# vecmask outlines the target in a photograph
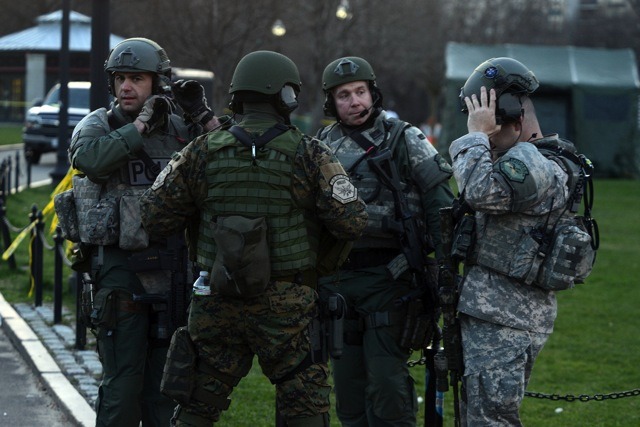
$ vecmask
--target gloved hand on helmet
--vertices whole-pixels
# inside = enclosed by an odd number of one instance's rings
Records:
[[[150,133],[154,130],[164,125],[166,119],[171,112],[171,101],[166,96],[160,95],[155,95],[148,98],[145,102],[142,109],[137,118],[141,122],[145,125],[145,129],[144,133]]]
[[[193,123],[199,123],[203,126],[215,116],[212,110],[208,105],[203,86],[195,80],[184,80],[182,79],[175,82],[172,87],[172,91],[174,98],[185,114]]]

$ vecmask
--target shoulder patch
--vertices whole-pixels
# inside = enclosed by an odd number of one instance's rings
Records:
[[[434,158],[434,159],[438,165],[439,169],[443,172],[450,174],[454,173],[452,167],[449,163],[444,157],[439,154],[437,154]]]
[[[522,183],[529,174],[528,168],[525,163],[518,159],[513,158],[509,158],[499,163],[499,169],[502,174],[507,178],[512,181]]]
[[[334,175],[329,182],[332,189],[332,197],[341,203],[346,204],[355,201],[357,198],[357,188],[354,186],[346,175]]]
[[[177,152],[172,154],[172,158],[170,162],[165,167],[156,178],[151,188],[154,191],[156,191],[164,186],[164,183],[168,175],[176,168],[181,164],[185,162],[185,158]]]

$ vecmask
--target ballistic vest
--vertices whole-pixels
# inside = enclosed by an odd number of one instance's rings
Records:
[[[173,153],[181,150],[190,140],[189,130],[180,117],[171,114],[168,126],[164,131],[157,131],[148,136],[143,136],[143,148],[156,166],[161,170],[168,164]],[[149,165],[139,156],[128,161],[117,173],[113,173],[105,185],[105,197],[117,197],[123,194],[134,195],[140,195],[155,182],[156,175],[150,169]],[[118,107],[111,111],[113,115],[109,118],[111,131],[132,121],[124,116]]]
[[[124,197],[137,200],[147,188],[151,186],[155,180],[156,175],[140,155],[131,159],[117,171],[111,174],[105,184],[91,184],[86,177],[81,179],[86,181],[88,189],[95,188],[94,193],[99,194],[98,200],[115,200],[118,207]],[[157,171],[162,170],[169,162],[173,153],[181,150],[190,139],[189,129],[178,115],[169,115],[170,119],[164,130],[154,132],[150,135],[143,135],[143,147],[151,162],[157,166]],[[124,115],[120,109],[117,107],[107,114],[105,109],[96,110],[87,117],[84,126],[104,126],[107,133],[132,122],[130,118]],[[117,229],[126,232],[130,230],[139,230],[141,226],[139,214],[119,215]],[[85,210],[78,212],[79,217],[85,215]],[[83,188],[78,188],[79,193],[84,192]],[[92,241],[86,243],[101,244]],[[137,207],[137,202],[132,205]],[[92,202],[86,205],[91,206]],[[88,220],[83,217],[83,221]]]
[[[367,159],[381,149],[389,147],[393,153],[393,157],[399,172],[404,195],[407,199],[410,209],[417,221],[420,228],[424,231],[425,227],[423,220],[424,214],[419,189],[410,179],[408,168],[408,159],[406,153],[400,153],[400,147],[397,143],[409,125],[405,122],[397,120],[388,120],[378,117],[375,122],[374,126],[361,132],[362,136],[377,148],[369,154],[353,140],[337,123],[324,130],[319,134],[319,138],[328,144],[345,169],[350,175],[352,183],[357,187],[359,195],[366,204],[366,208],[368,215],[368,222],[362,237],[354,243],[354,249],[375,248],[389,248],[400,249],[397,233],[383,226],[384,217],[394,217],[395,205],[392,191],[381,182],[378,176],[369,166]]]
[[[566,204],[553,206],[550,213],[543,215],[528,215],[521,213],[510,213],[499,215],[476,214],[477,222],[477,231],[476,247],[467,263],[472,264],[476,263],[510,277],[524,281],[537,255],[538,244],[533,240],[540,240],[546,234],[546,238],[552,235],[555,228],[566,225],[579,224],[576,218],[577,209],[582,197],[584,173],[572,143],[554,136],[538,140],[533,143],[543,156],[559,164],[568,175],[567,185],[569,197]],[[535,182],[545,178],[534,174],[543,174],[542,169],[530,164],[527,177],[517,184],[513,184],[514,199],[518,193],[525,199],[535,189]],[[520,200],[514,200],[515,207],[519,204]],[[497,163],[493,169],[499,168]]]
[[[208,194],[201,212],[200,231],[197,245],[198,263],[202,266],[211,267],[216,257],[216,246],[213,238],[212,221],[218,216],[239,215],[251,218],[265,217],[267,221],[272,277],[282,277],[315,268],[319,236],[319,226],[307,217],[306,211],[294,202],[292,192],[293,163],[296,151],[303,137],[298,130],[290,130],[270,141],[261,149],[257,149],[254,161],[251,149],[240,144],[230,132],[225,130],[212,133],[207,139],[208,149],[206,175]]]

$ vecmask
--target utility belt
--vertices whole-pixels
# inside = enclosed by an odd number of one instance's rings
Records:
[[[373,248],[361,250],[359,249],[352,250],[342,268],[344,270],[355,270],[365,268],[370,268],[388,264],[398,256],[401,252],[396,248]]]

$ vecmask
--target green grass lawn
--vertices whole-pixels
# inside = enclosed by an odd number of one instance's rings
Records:
[[[575,401],[526,398],[521,409],[524,425],[540,427],[572,426],[633,427],[640,425],[640,341],[637,331],[640,327],[640,226],[638,219],[640,208],[640,182],[625,180],[595,180],[595,205],[593,213],[600,227],[601,245],[593,272],[586,283],[558,294],[559,312],[554,333],[543,350],[534,369],[529,390],[552,395],[575,397]],[[217,425],[240,427],[274,426],[275,417],[274,388],[262,374],[256,361],[252,370],[233,393],[231,406]],[[33,203],[42,209],[48,200],[52,188],[44,187],[9,196],[7,203],[9,219],[18,226],[25,226]],[[28,273],[23,270],[11,271],[5,262],[0,262],[0,290],[9,302],[34,301],[26,295],[29,288]],[[45,252],[45,300],[52,300],[53,267],[52,254]],[[452,395],[450,391],[445,396],[445,426],[453,426]],[[28,242],[23,242],[16,253],[16,261],[23,269],[28,263]],[[420,395],[424,387],[424,366],[411,367]],[[73,310],[74,304],[73,296],[65,295],[65,304]],[[332,408],[331,426],[340,426]],[[582,396],[598,396],[598,400],[579,401]],[[418,423],[422,426],[423,408],[422,404]],[[622,397],[625,391],[636,396]]]
[[[0,125],[0,146],[4,145],[8,145],[22,143],[22,124],[14,123],[5,124]]]

